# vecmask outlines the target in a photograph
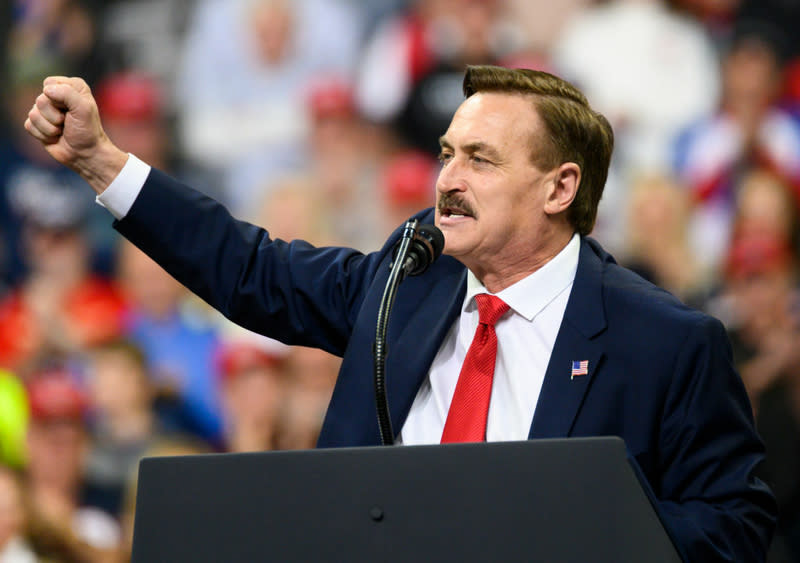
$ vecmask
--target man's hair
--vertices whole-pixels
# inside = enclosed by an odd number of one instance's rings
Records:
[[[99,354],[108,353],[115,354],[120,353],[134,364],[145,378],[149,378],[149,367],[146,355],[140,346],[130,340],[123,338],[111,338],[106,340],[102,340],[91,347],[90,351]]]
[[[549,170],[567,162],[575,162],[581,169],[581,179],[578,192],[568,211],[567,218],[579,234],[586,235],[590,233],[595,223],[598,205],[605,185],[614,141],[612,128],[605,117],[591,108],[585,96],[569,82],[546,72],[526,69],[512,69],[490,66],[468,66],[463,84],[465,98],[479,92],[516,93],[532,96],[534,107],[545,128],[544,134],[546,138],[533,139],[533,164],[544,170]]]

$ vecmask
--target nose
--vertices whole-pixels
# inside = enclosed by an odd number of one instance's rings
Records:
[[[456,159],[452,158],[447,163],[443,164],[438,176],[436,183],[436,190],[440,193],[447,193],[457,191],[465,191],[466,187],[464,176]]]

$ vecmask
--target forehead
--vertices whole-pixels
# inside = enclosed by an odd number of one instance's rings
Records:
[[[530,141],[541,129],[540,121],[535,109],[532,96],[512,93],[479,92],[466,99],[457,110],[443,139],[452,145],[477,141],[485,142],[499,147],[523,143],[527,146]]]

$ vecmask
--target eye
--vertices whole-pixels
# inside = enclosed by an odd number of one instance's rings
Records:
[[[479,164],[487,164],[490,162],[484,158],[480,156],[474,154],[470,156],[470,160],[474,163]]]
[[[441,152],[438,156],[438,159],[442,165],[446,164],[451,160],[453,155],[450,153],[445,152]]]

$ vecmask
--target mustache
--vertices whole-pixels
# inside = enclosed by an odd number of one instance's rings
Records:
[[[443,213],[448,210],[458,210],[462,214],[469,215],[476,218],[476,215],[470,204],[458,194],[445,193],[439,196],[437,204],[437,208],[440,213]]]

